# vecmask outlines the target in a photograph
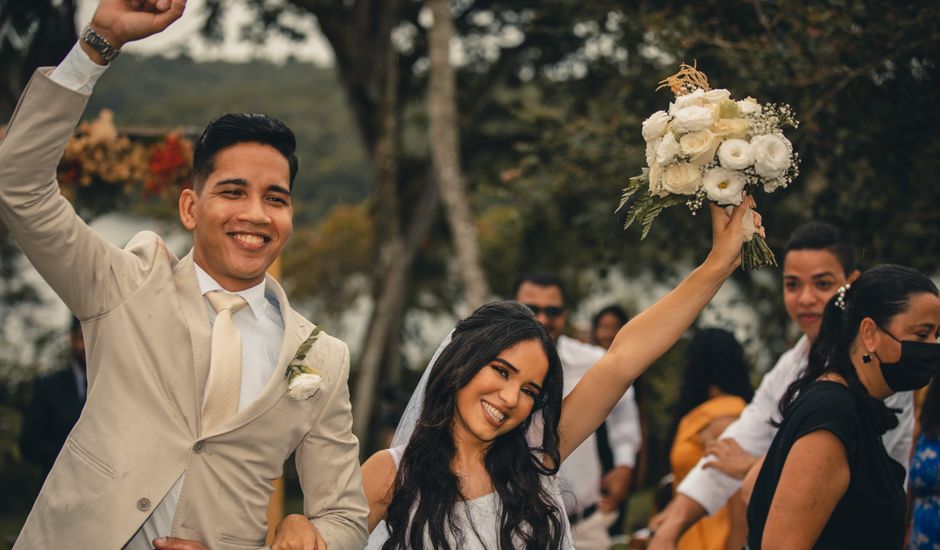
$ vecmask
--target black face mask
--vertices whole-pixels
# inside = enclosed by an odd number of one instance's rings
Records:
[[[888,386],[893,390],[897,392],[921,389],[929,384],[931,379],[940,369],[940,344],[904,340],[900,340],[889,332],[881,329],[893,339],[901,344],[901,355],[897,362],[885,363],[879,359],[881,372]]]

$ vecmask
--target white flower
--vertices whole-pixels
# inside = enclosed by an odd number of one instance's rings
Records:
[[[703,99],[709,103],[717,104],[724,100],[730,99],[730,92],[726,89],[716,89],[703,93]]]
[[[718,147],[718,157],[722,167],[732,170],[742,170],[753,164],[753,157],[749,143],[742,139],[727,139]]]
[[[765,180],[763,184],[763,188],[765,192],[770,193],[774,192],[777,189],[783,187],[783,188],[787,187],[787,182],[783,177]]]
[[[736,205],[740,203],[742,199],[742,192],[746,183],[746,178],[742,173],[720,167],[716,167],[709,170],[705,175],[703,179],[703,186],[707,194],[708,199],[718,203],[720,205]]]
[[[729,118],[727,119],[719,119],[715,124],[712,130],[715,133],[726,138],[742,138],[746,137],[748,126],[747,120],[743,118]]]
[[[663,136],[666,131],[670,117],[665,111],[660,110],[653,114],[646,120],[642,124],[642,134],[646,142],[650,142]]]
[[[755,171],[760,176],[766,179],[780,178],[790,166],[791,162],[792,145],[784,136],[776,134],[764,134],[751,139],[751,151],[754,158]]]
[[[321,380],[321,375],[306,373],[301,373],[290,378],[288,389],[288,393],[290,397],[296,400],[303,400],[308,398],[314,394],[320,386]]]
[[[674,136],[670,133],[664,136],[657,147],[656,154],[656,162],[662,165],[666,165],[672,163],[675,157],[679,153],[680,148]]]
[[[737,104],[743,115],[758,114],[762,112],[762,107],[753,97],[748,97],[744,99],[737,102]]]
[[[679,143],[681,152],[689,157],[689,162],[694,165],[701,166],[710,163],[713,159],[721,141],[716,135],[709,131],[704,130],[686,134],[681,137]]]
[[[670,109],[669,113],[673,115],[677,111],[690,106],[697,105],[701,106],[706,103],[704,99],[705,92],[700,89],[696,89],[691,93],[680,96],[676,98],[675,102],[670,104]]]
[[[678,163],[670,166],[666,168],[662,181],[662,188],[666,191],[676,194],[690,195],[695,194],[701,183],[701,175],[699,167],[686,163]]]
[[[692,105],[677,110],[674,115],[673,127],[680,132],[690,132],[708,129],[713,125],[717,117],[717,112],[709,106]]]
[[[758,232],[756,225],[754,221],[755,216],[752,210],[749,207],[742,218],[742,226],[744,239],[745,243],[751,241]],[[727,206],[726,211],[729,216],[732,214],[733,206]]]

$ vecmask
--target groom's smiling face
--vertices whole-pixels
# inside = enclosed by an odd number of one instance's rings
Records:
[[[272,146],[249,142],[236,144],[219,151],[212,160],[212,171],[198,190],[185,190],[180,199],[180,215],[184,226],[193,231],[194,257],[197,264],[227,290],[236,291],[252,287],[263,281],[266,270],[276,259],[285,245],[292,231],[292,212],[290,191],[291,173],[288,160]]]

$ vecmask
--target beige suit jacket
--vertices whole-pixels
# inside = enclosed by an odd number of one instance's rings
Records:
[[[266,511],[274,480],[281,475],[284,462],[293,451],[304,495],[304,510],[328,542],[330,550],[360,550],[365,544],[368,507],[361,487],[357,441],[351,432],[352,420],[348,389],[349,353],[344,343],[323,333],[304,360],[322,372],[322,384],[311,398],[299,401],[287,396],[286,366],[315,326],[291,309],[279,285],[269,277],[267,283],[279,300],[285,331],[277,369],[257,400],[213,431],[202,431],[200,411],[208,373],[211,331],[205,304],[196,281],[192,254],[178,260],[155,233],[139,233],[122,250],[107,243],[83,223],[60,193],[54,174],[63,150],[83,111],[88,97],[55,84],[43,69],[35,74],[16,109],[0,149],[0,216],[37,270],[83,323],[88,369],[88,402],[49,475],[17,541],[15,549],[119,549],[131,538],[181,474],[186,473],[170,535],[202,541],[211,548],[240,549],[264,546]]]

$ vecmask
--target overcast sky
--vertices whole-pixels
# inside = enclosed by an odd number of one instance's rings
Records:
[[[265,45],[247,44],[237,39],[242,24],[249,20],[250,14],[240,3],[234,0],[224,24],[227,37],[225,43],[218,45],[209,45],[199,33],[205,19],[204,0],[188,0],[186,12],[182,18],[161,34],[136,43],[125,46],[124,51],[138,54],[175,56],[184,51],[194,58],[200,60],[246,61],[255,58],[282,62],[292,55],[298,59],[324,65],[332,64],[332,52],[327,42],[317,30],[315,18],[310,17],[298,22],[310,31],[306,42],[298,43],[282,38],[271,38]],[[77,21],[79,28],[83,27],[91,18],[98,0],[80,0]]]

